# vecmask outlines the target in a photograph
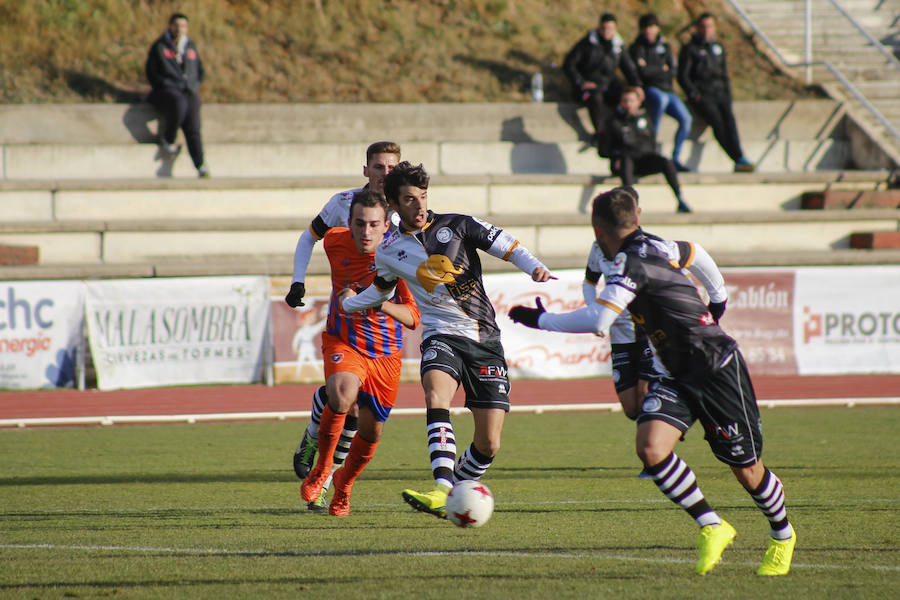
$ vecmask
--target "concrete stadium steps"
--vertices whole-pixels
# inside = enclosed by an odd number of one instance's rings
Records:
[[[367,144],[376,139],[393,139],[403,144],[404,158],[424,164],[434,174],[525,173],[608,174],[608,160],[598,158],[587,142],[591,128],[585,111],[570,104],[339,105],[335,104],[285,105],[207,105],[204,109],[204,137],[207,159],[214,177],[282,177],[360,175],[363,166],[362,153]],[[192,178],[197,177],[185,148],[175,160],[161,159],[155,144],[155,115],[147,105],[13,106],[0,106],[1,180],[70,179]],[[735,109],[745,151],[766,172],[848,168],[851,163],[853,141],[842,126],[843,110],[838,103],[828,100],[736,102]],[[681,158],[700,172],[728,172],[733,165],[699,118]],[[670,151],[676,123],[664,117],[659,135],[665,153]]]
[[[251,219],[246,218],[211,222],[205,219],[126,222],[106,222],[76,221],[47,224],[23,223],[15,228],[8,226],[0,234],[0,244],[39,247],[41,265],[93,264],[97,265],[138,264],[177,260],[203,260],[229,257],[240,260],[264,256],[285,256],[284,263],[268,265],[266,272],[290,272],[293,263],[289,259],[300,233],[309,224],[309,218]],[[696,213],[687,215],[645,211],[641,220],[651,231],[666,238],[687,239],[701,243],[712,252],[777,252],[816,251],[826,253],[834,249],[849,248],[851,235],[860,232],[896,231],[900,228],[900,212],[895,209],[858,209],[847,211],[743,211]],[[540,257],[564,257],[586,252],[593,238],[588,216],[577,212],[492,215],[475,212],[503,227]],[[315,252],[321,254],[321,246],[317,245]]]

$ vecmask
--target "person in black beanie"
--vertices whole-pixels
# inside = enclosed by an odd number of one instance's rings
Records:
[[[204,70],[196,45],[188,36],[188,19],[184,14],[176,13],[170,17],[167,29],[150,48],[146,63],[146,74],[152,89],[148,101],[164,116],[165,126],[160,135],[160,149],[163,155],[173,157],[179,153],[181,147],[174,143],[179,128],[183,130],[189,153],[200,178],[210,177],[209,167],[205,164],[201,132],[200,110],[201,104],[198,90],[204,78]]]

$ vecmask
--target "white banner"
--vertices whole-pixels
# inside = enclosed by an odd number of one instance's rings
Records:
[[[76,352],[83,335],[84,296],[82,282],[35,281],[31,282],[8,282],[0,284],[0,388],[17,389],[72,387],[74,383]]]
[[[796,269],[796,295],[794,305],[794,344],[800,375],[855,373],[900,373],[900,268],[895,266],[873,267],[852,266]]]
[[[143,279],[87,282],[85,286],[88,334],[99,386],[101,390],[174,385],[213,383],[247,383],[260,380],[265,355],[266,331],[270,315],[269,284],[266,277],[205,277],[199,278]]]
[[[494,307],[511,376],[515,378],[545,379],[611,376],[610,349],[608,338],[589,334],[569,334],[536,330],[515,324],[507,317],[511,307],[518,304],[535,305],[535,298],[540,297],[546,310],[556,312],[569,312],[585,305],[582,292],[584,270],[564,270],[553,272],[559,279],[544,283],[535,283],[525,273],[493,274],[484,276],[485,289]]]

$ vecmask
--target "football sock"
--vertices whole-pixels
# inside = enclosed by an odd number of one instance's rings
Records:
[[[449,409],[428,409],[426,413],[427,427],[427,441],[433,475],[437,486],[452,487],[453,473],[456,457],[456,443],[451,423]]]
[[[311,418],[307,428],[307,433],[311,438],[316,439],[320,425],[321,416],[328,399],[326,388],[325,386],[320,386],[313,395],[313,402],[311,410]]]
[[[316,469],[331,469],[334,461],[334,455],[344,424],[346,417],[346,413],[334,413],[329,405],[325,405],[321,418],[318,434],[318,445],[319,453],[317,459]]]
[[[338,467],[342,465],[347,456],[353,440],[356,434],[358,426],[358,417],[348,415],[343,425],[343,429],[334,452],[334,465]]]
[[[346,461],[343,467],[342,477],[345,488],[350,487],[372,458],[378,445],[378,442],[370,442],[357,435],[353,439]]]
[[[454,470],[454,477],[455,481],[459,481],[467,479],[478,480],[487,470],[493,461],[493,457],[486,456],[477,450],[473,442],[459,457]]]
[[[657,465],[645,468],[646,473],[651,476],[661,492],[691,515],[700,527],[721,524],[721,518],[710,506],[697,485],[695,475],[688,465],[673,452],[665,459]]]
[[[767,468],[761,483],[757,489],[749,492],[759,508],[765,515],[770,522],[772,538],[781,540],[788,539],[792,536],[792,530],[789,524],[784,503],[784,491],[782,483],[778,477]]]

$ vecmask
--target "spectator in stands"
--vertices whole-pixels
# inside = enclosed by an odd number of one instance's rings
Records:
[[[646,98],[645,103],[654,131],[658,133],[663,114],[668,114],[676,120],[678,125],[674,140],[672,159],[677,170],[683,172],[691,170],[679,161],[680,151],[690,132],[692,121],[690,111],[674,91],[673,80],[676,70],[675,58],[670,45],[660,34],[660,27],[656,14],[648,13],[640,17],[639,22],[640,33],[629,49],[629,54],[635,64],[642,82]]]
[[[622,80],[616,76],[617,69],[621,71],[630,86],[640,86],[639,74],[627,52],[624,42],[617,32],[616,16],[605,12],[599,19],[599,27],[589,32],[568,52],[563,64],[563,70],[572,84],[574,100],[582,105],[587,107],[591,121],[596,133],[595,138],[598,154],[602,157],[608,156],[608,140],[604,129],[607,118],[619,101],[623,85]]]
[[[183,130],[189,153],[200,178],[210,177],[209,167],[205,164],[201,133],[200,111],[201,103],[198,90],[204,78],[204,70],[196,45],[188,36],[188,19],[184,14],[176,13],[170,17],[168,28],[151,46],[146,63],[146,74],[152,88],[148,101],[161,112],[165,120],[165,127],[160,136],[160,148],[163,156],[174,157],[180,152],[180,146],[174,143],[179,128]]]
[[[620,104],[607,121],[606,129],[609,133],[611,172],[620,177],[624,186],[632,186],[636,177],[659,173],[663,173],[677,200],[677,212],[686,213],[692,210],[683,200],[674,162],[657,152],[655,132],[648,116],[641,108],[640,88],[632,87],[626,89],[621,96]]]
[[[752,172],[756,167],[746,158],[741,147],[737,126],[733,113],[730,83],[726,63],[726,54],[724,48],[716,39],[716,19],[711,13],[703,13],[696,22],[695,33],[680,51],[678,62],[678,80],[687,97],[692,109],[712,127],[715,138],[723,149],[734,162],[734,171],[739,172]]]

